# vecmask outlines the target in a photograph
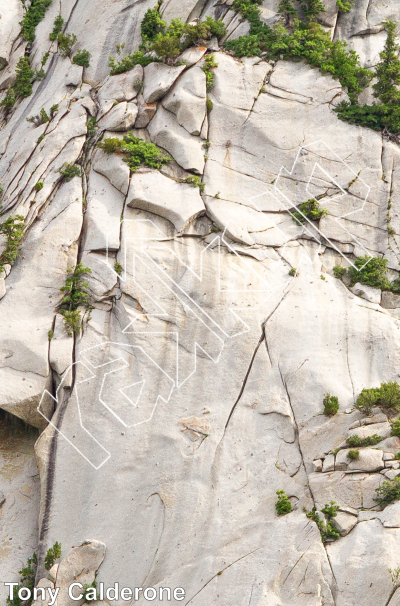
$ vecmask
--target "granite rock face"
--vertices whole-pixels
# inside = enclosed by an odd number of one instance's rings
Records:
[[[45,52],[51,52],[44,79],[33,84],[33,93],[8,112],[0,108],[0,180],[2,189],[0,222],[15,214],[24,216],[26,231],[19,259],[0,274],[0,408],[41,431],[36,443],[37,471],[31,444],[20,458],[19,446],[0,454],[1,579],[16,581],[20,567],[36,548],[39,559],[37,582],[44,578],[63,587],[57,606],[71,606],[65,587],[76,579],[125,587],[183,587],[189,606],[385,606],[400,603],[387,569],[400,566],[400,517],[396,503],[381,511],[375,502],[376,488],[399,472],[395,456],[400,450],[400,439],[391,435],[391,418],[375,408],[369,417],[352,408],[360,390],[398,379],[400,356],[399,297],[357,283],[353,289],[334,277],[334,265],[348,266],[360,255],[384,256],[394,280],[400,269],[400,148],[374,131],[342,122],[332,109],[348,96],[338,81],[302,62],[269,61],[264,57],[236,59],[214,41],[214,87],[207,92],[203,68],[204,46],[188,49],[175,66],[154,62],[111,77],[107,59],[123,41],[126,55],[140,48],[142,15],[155,3],[105,0],[70,0],[50,5],[30,47],[19,37],[22,9],[16,0],[0,8],[0,96],[13,79],[18,58],[27,51],[36,70]],[[357,1],[349,13],[339,13],[334,0],[326,2],[325,26],[356,50],[364,65],[375,65],[385,40],[383,20],[400,18],[397,1]],[[222,18],[230,38],[249,30],[228,3],[167,0],[160,9],[164,20]],[[157,145],[170,160],[159,169],[142,166],[132,173],[122,154],[97,149],[99,139],[123,137],[127,132]],[[67,272],[79,262],[92,270],[87,277],[90,309],[81,308],[82,328],[69,337],[60,308]],[[68,32],[77,35],[76,47],[91,52],[90,66],[83,68],[60,56],[48,35],[60,10]],[[340,507],[333,525],[340,537],[324,544],[316,524],[302,510],[321,509],[332,500]],[[319,222],[294,222],[292,210],[314,196],[328,212]],[[351,459],[347,439],[357,434],[363,440],[376,434],[382,439]],[[63,557],[58,567],[45,571],[43,557],[56,540],[62,544]],[[264,0],[261,17],[271,25],[278,20],[278,0]],[[339,413],[331,418],[323,415],[323,398],[328,392],[339,397]],[[277,490],[285,490],[294,511],[280,518],[276,512]],[[48,123],[34,118],[57,103],[58,108]],[[66,164],[75,166],[76,175],[69,180],[61,176]],[[391,199],[390,231],[386,216]],[[0,599],[5,600],[5,587],[0,584]],[[13,434],[7,424],[4,442]]]

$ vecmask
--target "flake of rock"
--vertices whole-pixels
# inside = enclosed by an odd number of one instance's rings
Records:
[[[354,527],[357,523],[357,518],[353,515],[346,513],[342,512],[338,512],[336,516],[332,519],[332,523],[342,537],[347,535]]]
[[[175,116],[161,106],[158,109],[154,117],[149,124],[148,129],[152,142],[168,151],[179,165],[184,169],[198,174],[202,174],[204,169],[204,152],[201,139],[190,135],[183,127],[179,125]]]
[[[154,116],[157,108],[157,103],[147,103],[145,102],[142,94],[140,94],[137,99],[138,109],[138,114],[135,123],[135,128],[139,129],[146,128],[147,126]]]
[[[173,223],[179,232],[206,210],[198,190],[189,184],[182,183],[178,183],[155,170],[140,170],[133,174],[130,181],[130,186],[127,198],[127,202],[128,206],[148,211],[161,216]]]
[[[382,291],[379,289],[374,288],[360,283],[356,283],[351,289],[351,290],[355,295],[360,297],[372,303],[380,303],[381,299],[381,295]]]
[[[383,291],[382,293],[381,304],[382,307],[388,309],[393,309],[400,308],[400,295],[387,291]]]
[[[59,569],[59,563],[55,563],[50,569],[48,573],[48,576],[51,582],[52,581],[54,583],[56,582],[58,567]]]
[[[383,455],[383,460],[386,461],[392,461],[394,458],[394,454],[392,453],[386,453],[386,451]]]
[[[392,470],[385,471],[384,474],[389,480],[392,480],[400,474],[400,471],[397,469],[390,469]]]
[[[201,46],[196,47],[190,47],[183,52],[179,57],[178,60],[184,62],[189,67],[195,64],[202,59],[202,58],[207,51],[207,47]]]
[[[168,110],[176,115],[178,123],[182,126],[192,135],[199,135],[206,115],[206,77],[204,71],[199,67],[195,66],[184,73],[179,79],[162,101],[162,105]]]
[[[165,95],[178,77],[186,67],[185,65],[174,67],[169,66],[163,63],[154,62],[144,68],[144,81],[143,96],[146,103],[153,103]]]
[[[329,454],[324,460],[322,470],[322,472],[326,473],[327,472],[334,471],[335,467],[335,457],[333,454]]]
[[[60,589],[58,597],[58,606],[73,606],[73,604],[79,606],[84,602],[84,598],[74,601],[68,594],[68,589],[73,582],[78,582],[84,585],[91,585],[95,579],[96,574],[105,557],[106,549],[105,544],[97,540],[87,540],[79,546],[73,548],[60,562],[57,574],[57,584]],[[74,596],[79,595],[79,590]]]
[[[322,470],[322,460],[320,459],[316,459],[318,460],[313,460],[313,471],[316,472],[321,472]]]
[[[124,162],[122,158],[116,154],[107,154],[99,149],[95,156],[93,166],[95,171],[106,177],[115,188],[126,195],[128,191],[130,171],[126,162]]]
[[[54,334],[50,341],[49,356],[49,361],[52,368],[56,372],[61,376],[65,371],[73,362],[73,356],[74,342],[73,338],[67,335],[64,323],[64,318],[61,314],[57,314],[54,323]]]
[[[132,128],[135,122],[138,112],[138,107],[135,103],[121,102],[110,110],[106,115],[104,115],[98,123],[99,128],[110,131],[119,132],[123,132]]]

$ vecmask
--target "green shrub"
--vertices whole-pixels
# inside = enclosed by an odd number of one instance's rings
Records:
[[[371,414],[372,409],[378,405],[379,397],[379,389],[373,388],[368,389],[364,388],[358,397],[355,406],[356,409],[368,415]]]
[[[186,178],[185,178],[184,182],[189,184],[194,188],[198,187],[201,193],[203,193],[205,187],[205,183],[202,183],[201,178],[202,177],[196,176],[190,176]]]
[[[321,535],[322,542],[333,541],[339,538],[340,534],[336,530],[332,524],[332,519],[337,516],[337,512],[339,508],[334,501],[331,501],[330,504],[325,504],[324,508],[320,511],[324,514],[325,518],[324,520],[320,518],[319,514],[314,506],[312,510],[306,514],[308,518],[312,520],[316,523]]]
[[[324,415],[329,416],[331,416],[336,415],[339,410],[339,404],[338,397],[336,396],[331,396],[330,393],[326,393],[323,400],[324,410]]]
[[[289,276],[293,277],[296,276],[297,272],[297,269],[294,267],[292,267],[289,271]]]
[[[126,72],[130,70],[136,65],[141,65],[144,67],[153,62],[158,61],[157,59],[150,56],[146,56],[142,51],[136,51],[130,55],[124,57],[121,61],[117,62],[115,61],[114,57],[110,56],[109,59],[110,74],[115,75]]]
[[[400,438],[400,420],[398,420],[394,422],[391,427],[391,435]]]
[[[51,4],[53,0],[33,0],[30,6],[26,9],[24,17],[20,23],[21,27],[21,32],[25,40],[32,43],[35,38],[35,28],[45,16],[46,11]]]
[[[205,58],[202,68],[206,76],[206,87],[208,92],[213,88],[214,84],[214,75],[212,70],[219,66],[217,62],[216,64],[215,58],[213,54],[208,54]]]
[[[292,211],[292,218],[300,224],[304,224],[307,218],[313,221],[317,221],[323,216],[327,215],[328,213],[327,209],[322,209],[316,199],[309,199],[309,200],[299,205],[298,210]]]
[[[39,192],[42,188],[43,190],[44,184],[42,181],[40,181],[35,184],[34,189],[37,192]]]
[[[79,176],[80,178],[81,174],[81,168],[78,166],[73,164],[65,163],[64,163],[60,169],[58,171],[65,180],[67,182],[71,181],[74,177]]]
[[[141,34],[143,42],[151,41],[160,33],[165,32],[166,22],[162,20],[158,10],[159,6],[156,7],[147,10],[141,23]]]
[[[7,218],[4,222],[0,224],[0,234],[6,236],[6,247],[0,256],[0,274],[3,270],[5,264],[13,265],[13,264],[19,256],[22,244],[22,240],[24,236],[24,217],[20,215],[15,215]]]
[[[387,505],[400,499],[400,477],[396,476],[393,480],[384,481],[382,485],[375,489],[377,496],[374,500],[381,506],[385,507]]]
[[[208,113],[210,113],[212,111],[213,107],[213,103],[209,96],[207,94],[206,103],[206,108]]]
[[[16,587],[14,587],[14,597],[12,601],[7,596],[6,601],[6,606],[20,606],[24,603],[24,606],[30,606],[33,600],[32,596],[30,599],[23,602],[19,599],[18,594],[19,589],[25,587],[32,591],[35,585],[35,579],[37,568],[37,564],[38,562],[36,553],[34,553],[31,558],[28,558],[26,566],[25,566],[19,571],[20,577],[19,585]]]
[[[394,459],[396,460],[400,460],[400,451],[395,455]]]
[[[121,264],[117,261],[115,261],[114,265],[114,269],[118,275],[121,275],[122,273],[123,268]]]
[[[355,267],[351,267],[348,269],[348,273],[352,286],[357,282],[359,282],[366,285],[384,290],[390,290],[390,283],[386,275],[388,271],[387,264],[387,259],[376,257],[362,256],[355,259],[354,263]]]
[[[91,55],[88,50],[82,49],[78,49],[72,60],[72,62],[80,66],[88,68],[90,65],[90,59]]]
[[[74,269],[68,270],[65,284],[60,290],[65,293],[60,306],[60,312],[63,316],[67,334],[70,336],[80,331],[81,321],[81,317],[79,307],[83,307],[89,310],[89,295],[85,289],[88,288],[88,283],[83,281],[83,276],[91,272],[91,269],[82,265],[82,263],[78,263]]]
[[[321,0],[300,0],[300,4],[304,14],[307,19],[313,19],[319,15],[320,13],[325,12],[325,8]]]
[[[54,332],[53,330],[49,330],[48,333],[48,340],[50,341],[52,340],[54,336]]]
[[[359,460],[360,456],[360,452],[359,449],[353,449],[348,451],[347,456],[351,461]]]
[[[355,408],[366,414],[370,414],[372,409],[377,406],[387,410],[396,411],[396,412],[400,410],[400,385],[396,382],[389,382],[387,383],[382,383],[379,388],[375,388],[363,389],[356,401]]]
[[[131,134],[123,136],[123,140],[115,138],[107,138],[97,146],[108,154],[118,152],[124,155],[124,160],[128,165],[131,171],[134,172],[142,165],[152,168],[159,169],[164,165],[170,161],[170,158],[164,154],[153,143],[145,141]]]
[[[96,589],[97,585],[97,583],[95,579],[90,585],[88,584],[84,584],[83,587],[83,597],[86,603],[94,600],[97,598],[91,596],[96,595],[90,590]]]
[[[285,19],[287,24],[289,23],[291,19],[297,15],[296,9],[294,7],[292,3],[292,0],[280,0],[280,2],[278,8],[278,13],[282,15]]]
[[[77,38],[75,34],[69,34],[59,33],[57,37],[58,45],[58,50],[61,56],[66,57],[70,57],[72,52],[72,48],[76,42]]]
[[[350,11],[353,4],[353,0],[337,0],[336,4],[338,8],[342,13],[346,13]]]
[[[45,568],[46,570],[50,570],[58,558],[59,559],[61,556],[61,544],[57,542],[52,546],[54,547],[49,548],[45,557]]]
[[[292,510],[292,505],[286,494],[284,490],[279,490],[275,493],[278,495],[278,499],[276,503],[275,504],[276,511],[279,516],[285,515],[291,512]]]
[[[356,434],[347,438],[347,442],[349,446],[354,447],[359,447],[372,446],[377,444],[383,440],[381,436],[374,434],[373,436],[369,436],[363,439]]]
[[[334,277],[338,279],[340,279],[346,274],[347,270],[344,268],[338,265],[335,265],[333,268]]]
[[[87,134],[89,138],[94,136],[96,133],[96,128],[97,124],[96,117],[94,116],[88,119],[86,124],[87,128]]]
[[[49,38],[51,41],[55,41],[57,39],[58,35],[62,30],[64,24],[64,20],[61,15],[58,15],[55,20],[52,32],[49,34]]]

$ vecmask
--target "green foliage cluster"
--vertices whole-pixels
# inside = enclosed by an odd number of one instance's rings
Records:
[[[118,275],[121,275],[122,273],[123,268],[121,264],[117,261],[115,261],[114,265],[114,269]]]
[[[307,218],[313,221],[317,221],[323,216],[327,215],[328,211],[320,207],[319,203],[314,199],[310,199],[305,202],[299,205],[298,210],[292,212],[292,217],[297,223],[301,224],[305,224]]]
[[[225,34],[226,29],[222,21],[213,19],[208,16],[205,21],[195,24],[184,23],[178,18],[172,20],[169,26],[162,20],[156,7],[147,11],[141,24],[142,42],[140,50],[126,56],[120,61],[115,61],[114,57],[109,56],[109,65],[111,69],[111,76],[128,71],[138,64],[145,66],[154,61],[161,61],[172,63],[180,53],[190,46],[202,44],[214,36],[219,37]],[[119,46],[117,52],[123,47]]]
[[[25,566],[19,571],[20,577],[19,585],[14,588],[14,600],[6,599],[6,605],[9,606],[30,606],[33,600],[33,597],[26,601],[22,602],[18,596],[18,591],[23,587],[27,588],[32,591],[35,585],[35,578],[37,569],[38,561],[36,553],[34,553],[31,558],[28,558],[26,566]],[[53,547],[49,549],[45,557],[45,566],[46,570],[50,570],[51,567],[58,558],[61,557],[61,543],[56,542]]]
[[[340,279],[345,275],[347,270],[343,267],[338,265],[336,265],[333,267],[333,271],[335,278]]]
[[[280,0],[280,3],[278,7],[278,13],[284,17],[287,25],[288,24],[289,24],[291,19],[292,19],[297,15],[297,11],[293,5],[292,0]]]
[[[81,174],[81,169],[79,166],[72,164],[68,163],[64,163],[60,169],[58,171],[65,180],[67,182],[71,181],[74,177],[79,176],[80,178]]]
[[[122,139],[114,138],[107,138],[97,146],[108,154],[115,153],[120,153],[124,155],[124,160],[128,165],[131,171],[134,172],[142,165],[152,168],[159,169],[164,165],[170,161],[170,158],[164,154],[153,143],[145,141],[131,134],[127,134]]]
[[[279,490],[275,493],[278,495],[278,499],[276,503],[275,504],[276,511],[279,516],[285,515],[291,512],[292,510],[292,505],[286,494],[284,490]]]
[[[78,49],[72,60],[72,62],[80,66],[85,67],[89,67],[90,65],[90,59],[91,55],[88,50],[82,49]]]
[[[297,272],[297,268],[293,267],[289,270],[289,276],[293,277],[296,276]]]
[[[400,477],[398,476],[392,480],[384,481],[382,485],[376,488],[377,497],[374,499],[379,505],[384,507],[389,504],[395,501],[400,500]]]
[[[354,124],[370,127],[375,130],[386,130],[395,134],[400,133],[400,92],[399,88],[400,82],[400,70],[399,47],[396,43],[396,24],[390,20],[385,23],[387,37],[384,49],[380,54],[380,61],[375,69],[375,75],[377,82],[373,85],[374,95],[381,103],[377,104],[359,106],[353,99],[352,103],[342,102],[335,110],[340,118]]]
[[[92,137],[95,135],[96,131],[97,122],[95,116],[93,116],[88,119],[86,124],[88,137]]]
[[[62,30],[64,24],[64,20],[62,16],[58,15],[55,20],[52,32],[49,34],[49,38],[52,42],[53,41],[57,40],[58,36],[58,35]]]
[[[339,410],[339,401],[337,396],[331,396],[331,394],[330,393],[326,393],[323,400],[324,410],[324,415],[328,416],[332,416],[336,415]]]
[[[34,189],[37,193],[38,192],[43,189],[44,185],[45,184],[41,181],[39,181],[35,184]]]
[[[396,420],[392,425],[391,430],[391,435],[400,438],[400,420]]]
[[[24,17],[20,23],[22,30],[22,34],[25,40],[32,43],[35,38],[35,29],[36,27],[44,17],[47,9],[52,4],[52,0],[32,0],[30,6],[26,9]]]
[[[150,56],[146,56],[142,51],[135,51],[130,55],[126,56],[120,61],[115,61],[114,57],[110,56],[109,59],[110,74],[115,75],[126,72],[130,70],[136,65],[141,65],[144,67],[149,64],[158,60]]]
[[[65,284],[60,290],[65,293],[61,303],[60,312],[64,317],[64,322],[67,333],[70,336],[80,331],[81,321],[81,316],[79,306],[89,310],[89,294],[84,290],[88,287],[88,283],[83,281],[83,276],[91,272],[90,267],[85,267],[79,262],[73,269],[68,270]]]
[[[203,193],[206,184],[201,181],[201,177],[197,176],[188,176],[190,177],[185,178],[184,182],[189,184],[194,188],[198,187],[201,193]]]
[[[337,0],[336,4],[338,8],[342,13],[346,13],[350,11],[353,4],[353,0]]]
[[[359,460],[360,456],[360,452],[359,449],[352,449],[348,451],[347,456],[351,461],[354,461]]]
[[[23,237],[24,235],[24,217],[20,215],[15,215],[7,218],[4,222],[0,224],[0,233],[6,237],[6,247],[0,256],[0,274],[3,270],[5,264],[12,265],[19,256]]]
[[[365,438],[361,438],[356,434],[347,438],[347,442],[349,446],[354,447],[359,447],[372,446],[377,444],[382,441],[382,437],[376,434],[369,436]]]
[[[214,83],[214,74],[212,70],[219,66],[217,62],[216,64],[215,58],[213,54],[208,54],[205,58],[202,68],[206,76],[206,87],[208,92],[213,89]]]
[[[396,460],[400,460],[400,451],[395,455],[394,459]]]
[[[290,31],[281,23],[275,24],[273,28],[262,22],[260,18],[259,0],[234,0],[233,8],[250,22],[250,30],[249,34],[227,42],[224,46],[238,56],[264,56],[268,59],[276,60],[282,57],[286,59],[299,60],[303,59],[309,64],[320,69],[321,73],[329,73],[341,82],[342,86],[347,88],[349,96],[353,101],[357,100],[358,94],[368,83],[372,76],[370,71],[361,67],[358,56],[354,50],[347,50],[347,44],[339,40],[332,41],[329,34],[322,26],[311,19],[324,10],[322,3],[318,0],[307,0],[301,2],[302,9],[306,18],[306,22],[294,18]],[[289,16],[294,15],[285,2],[286,14],[289,8]]]
[[[384,290],[391,290],[391,285],[387,277],[388,268],[387,267],[387,259],[379,257],[360,256],[362,257],[357,257],[354,263],[355,267],[350,267],[347,272],[352,286],[357,282],[359,282],[366,285]]]
[[[75,34],[69,34],[59,33],[57,37],[58,45],[58,50],[61,56],[66,57],[70,57],[72,53],[72,48],[76,42],[77,38]]]
[[[45,568],[46,570],[50,570],[58,558],[59,559],[61,556],[61,545],[60,543],[56,541],[53,546],[54,547],[49,548],[45,557]]]
[[[89,591],[97,588],[97,583],[95,579],[91,584],[84,584],[83,589],[83,597],[86,603],[87,602],[94,601],[96,597],[91,597],[96,594],[93,593],[95,592]]]
[[[53,119],[54,116],[57,112],[59,108],[58,104],[54,104],[50,109],[49,112],[49,116],[44,108],[43,107],[40,111],[38,115],[26,118],[27,121],[33,123],[37,126],[39,126]]]
[[[378,407],[395,412],[400,411],[400,385],[396,382],[390,382],[386,383],[382,383],[379,388],[364,388],[358,397],[355,406],[355,408],[368,415],[374,407]]]
[[[324,508],[320,510],[324,515],[324,519],[321,519],[314,505],[313,509],[307,513],[307,518],[311,519],[316,523],[321,534],[321,538],[324,543],[328,541],[333,541],[339,538],[340,534],[336,531],[332,523],[332,519],[337,516],[337,512],[339,508],[334,501],[331,501],[330,504],[325,504]]]
[[[16,79],[13,86],[9,88],[4,98],[0,104],[0,107],[4,107],[8,110],[12,108],[18,98],[28,98],[32,93],[32,84],[35,73],[31,68],[29,57],[24,56],[19,59],[16,68]]]

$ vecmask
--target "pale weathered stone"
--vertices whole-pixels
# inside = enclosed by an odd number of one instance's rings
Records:
[[[325,473],[325,472],[329,472],[334,470],[335,468],[335,456],[333,455],[329,455],[324,459],[322,471]]]
[[[313,461],[313,471],[316,472],[321,472],[322,470],[322,460],[320,459],[318,459]]]
[[[379,289],[373,288],[360,283],[356,283],[351,289],[354,294],[373,303],[380,303],[381,299],[381,290]]]
[[[180,231],[205,211],[205,208],[198,189],[188,184],[182,183],[177,183],[171,179],[167,178],[158,171],[140,170],[133,174],[130,181],[130,186],[127,198],[127,203],[130,207],[143,209],[163,217],[173,223],[178,231]]]
[[[346,536],[354,527],[357,523],[357,518],[353,515],[346,513],[342,512],[338,512],[336,516],[332,520],[332,524],[337,530],[341,536]]]
[[[199,67],[193,67],[182,75],[174,86],[162,101],[164,107],[176,115],[178,123],[182,126],[192,135],[199,135],[206,115],[206,79],[204,71]]]
[[[107,178],[114,187],[121,192],[126,195],[128,191],[130,170],[126,162],[124,162],[122,157],[115,154],[107,154],[99,150],[96,154],[94,162],[94,170]]]
[[[185,68],[184,66],[171,67],[165,64],[154,62],[145,67],[144,72],[144,81],[143,96],[146,103],[153,103],[165,95],[171,87],[175,81]]]
[[[48,576],[51,582],[56,583],[57,574],[59,566],[59,563],[55,563],[50,569],[48,573]]]
[[[95,578],[97,572],[104,559],[106,551],[105,544],[97,540],[87,540],[79,546],[75,547],[65,556],[61,560],[57,573],[57,585],[60,589],[57,602],[59,606],[72,606],[74,603],[79,605],[83,603],[84,599],[74,601],[69,597],[68,592],[69,586],[74,582],[78,582],[84,585],[91,585]],[[79,595],[79,588],[75,588]]]
[[[382,294],[381,302],[381,306],[388,309],[395,309],[400,307],[400,295],[387,291],[383,291]]]
[[[98,123],[99,128],[106,130],[119,132],[126,131],[133,127],[138,113],[138,106],[134,103],[120,102],[107,113]]]

